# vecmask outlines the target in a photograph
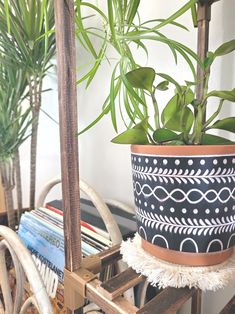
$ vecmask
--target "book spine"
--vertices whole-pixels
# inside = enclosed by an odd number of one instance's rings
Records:
[[[28,221],[33,223],[37,225],[41,225],[41,227],[52,230],[53,231],[58,234],[62,237],[63,237],[63,230],[57,226],[56,226],[52,224],[48,221],[44,219],[42,219],[38,217],[32,213],[24,213],[26,214],[22,215],[21,221],[28,220]]]
[[[104,245],[109,246],[107,247],[111,247],[112,246],[112,242],[99,234],[87,229],[82,226],[81,227],[81,231],[88,236]]]
[[[31,217],[30,215],[25,216],[25,214],[21,217],[21,221],[18,233],[19,235],[26,244],[30,244],[36,248],[43,255],[48,259],[52,259],[50,250],[45,250],[46,246],[48,246],[52,249],[57,253],[59,253],[54,250],[60,250],[63,254],[64,259],[64,241],[63,234],[59,233],[54,230],[52,230],[50,225],[47,226],[41,223],[40,219],[34,220],[35,217]],[[87,255],[96,254],[102,250],[98,247],[95,247],[85,241],[82,241],[82,251]],[[25,228],[28,232],[26,237]],[[54,259],[56,255],[52,258]]]
[[[60,217],[63,217],[63,212],[61,210],[54,207],[48,204],[46,204],[46,208],[41,208],[40,206],[39,210],[41,210],[45,212],[49,215],[53,215],[53,213],[57,215],[58,215],[60,216],[56,216],[58,220],[63,221],[63,218]],[[82,220],[81,219],[81,224],[82,226],[87,228],[94,232],[96,232],[95,227],[90,224],[89,224],[86,222]],[[52,213],[48,212],[51,211],[52,211]],[[45,209],[47,209],[47,211],[45,210]]]
[[[50,210],[62,216],[63,216],[63,211],[57,208],[56,208],[49,204],[46,204],[45,207]]]

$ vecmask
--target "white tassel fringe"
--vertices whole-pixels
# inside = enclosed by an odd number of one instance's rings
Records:
[[[144,275],[151,284],[160,288],[172,287],[181,288],[188,286],[190,288],[195,287],[204,291],[209,290],[215,291],[229,285],[234,280],[235,274],[235,253],[224,263],[212,266],[198,267],[185,266],[169,263],[156,258],[144,251],[141,247],[141,239],[137,232],[133,240],[123,241],[121,247],[121,253],[123,256],[123,260],[138,273]]]

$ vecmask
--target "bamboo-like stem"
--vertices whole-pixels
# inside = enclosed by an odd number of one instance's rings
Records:
[[[15,154],[14,164],[15,174],[16,189],[17,197],[17,224],[19,223],[20,219],[20,215],[22,211],[23,206],[22,203],[22,188],[21,173],[21,169],[20,160],[19,151],[18,148]]]
[[[0,164],[0,172],[2,185],[4,192],[6,207],[8,221],[8,225],[11,229],[15,229],[15,216],[14,207],[13,194],[13,190],[15,186],[14,175],[14,168],[12,160],[8,160],[6,161],[1,161]]]
[[[30,104],[32,111],[32,132],[31,139],[30,162],[30,209],[34,209],[35,205],[35,200],[36,180],[36,176],[37,154],[37,149],[38,131],[38,127],[40,112],[41,103],[42,83],[42,79],[41,79],[36,75],[34,75],[33,78],[30,78],[29,83]]]
[[[209,40],[209,25],[211,17],[211,1],[199,1],[198,6],[198,43],[197,50],[200,60],[204,60],[206,57],[208,52]],[[198,64],[197,67],[197,79],[198,81],[196,93],[198,101],[202,101],[204,95],[204,91],[206,83],[205,71],[204,71],[202,67]],[[203,117],[203,121],[201,122],[204,122],[206,118],[206,112],[204,112]]]

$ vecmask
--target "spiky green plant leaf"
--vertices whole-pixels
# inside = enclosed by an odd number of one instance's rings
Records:
[[[222,56],[230,53],[234,51],[235,49],[235,39],[232,40],[227,42],[223,44],[219,47],[218,47],[214,53],[215,57]]]

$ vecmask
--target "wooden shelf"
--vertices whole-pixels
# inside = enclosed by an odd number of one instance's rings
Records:
[[[176,313],[188,299],[192,299],[191,308],[191,314],[201,314],[201,291],[187,288],[182,289],[168,288],[164,290],[141,308],[135,307],[124,298],[123,293],[128,289],[145,280],[145,276],[140,276],[130,269],[105,282],[101,282],[96,276],[100,269],[121,259],[119,247],[115,247],[94,257],[94,268],[90,259],[88,269],[85,261],[81,259],[80,215],[79,200],[79,188],[78,151],[76,135],[77,133],[76,68],[74,25],[74,9],[72,0],[54,0],[55,5],[56,27],[57,55],[59,90],[60,125],[62,177],[62,184],[64,208],[65,252],[66,261],[65,280],[65,295],[67,295],[66,303],[68,308],[68,313],[74,313],[75,310],[82,307],[86,298],[95,303],[105,312],[109,314],[125,314],[129,313],[148,314],[154,313],[165,314],[169,314]],[[198,56],[203,59],[206,57],[208,49],[209,33],[209,23],[211,16],[211,4],[219,0],[200,0],[200,4],[198,7]],[[197,98],[201,100],[204,81],[204,73],[202,68],[198,67],[197,77],[199,82],[197,90]],[[235,302],[234,297],[220,314],[230,314],[235,313],[234,307]]]
[[[233,296],[233,297],[229,302],[219,314],[234,314],[235,312],[235,296]]]
[[[197,289],[181,288],[182,289],[170,288],[166,288],[141,308],[136,307],[126,300],[123,295],[127,290],[146,280],[144,276],[138,274],[131,268],[129,268],[105,282],[102,282],[93,275],[97,274],[102,268],[112,264],[121,259],[120,249],[118,245],[114,247],[95,256],[89,258],[89,262],[87,262],[85,258],[82,263],[84,266],[89,264],[89,269],[83,267],[79,270],[75,272],[66,272],[65,279],[65,291],[68,291],[68,295],[75,294],[77,293],[77,300],[82,300],[80,305],[82,306],[86,298],[98,305],[105,313],[120,314],[144,314],[151,313],[172,314],[177,312],[188,299],[192,298],[192,306],[191,313],[196,314],[200,313],[200,302],[195,302],[198,292],[201,293]],[[69,296],[69,300],[64,300],[68,302],[67,307],[71,306],[71,300]],[[101,261],[97,264],[97,257]],[[92,265],[92,258],[94,261],[94,268]],[[84,280],[84,273],[86,276],[87,280]],[[81,295],[82,291],[85,291],[84,295]],[[75,308],[78,304],[77,302],[74,306]],[[100,264],[100,268],[96,267]]]

